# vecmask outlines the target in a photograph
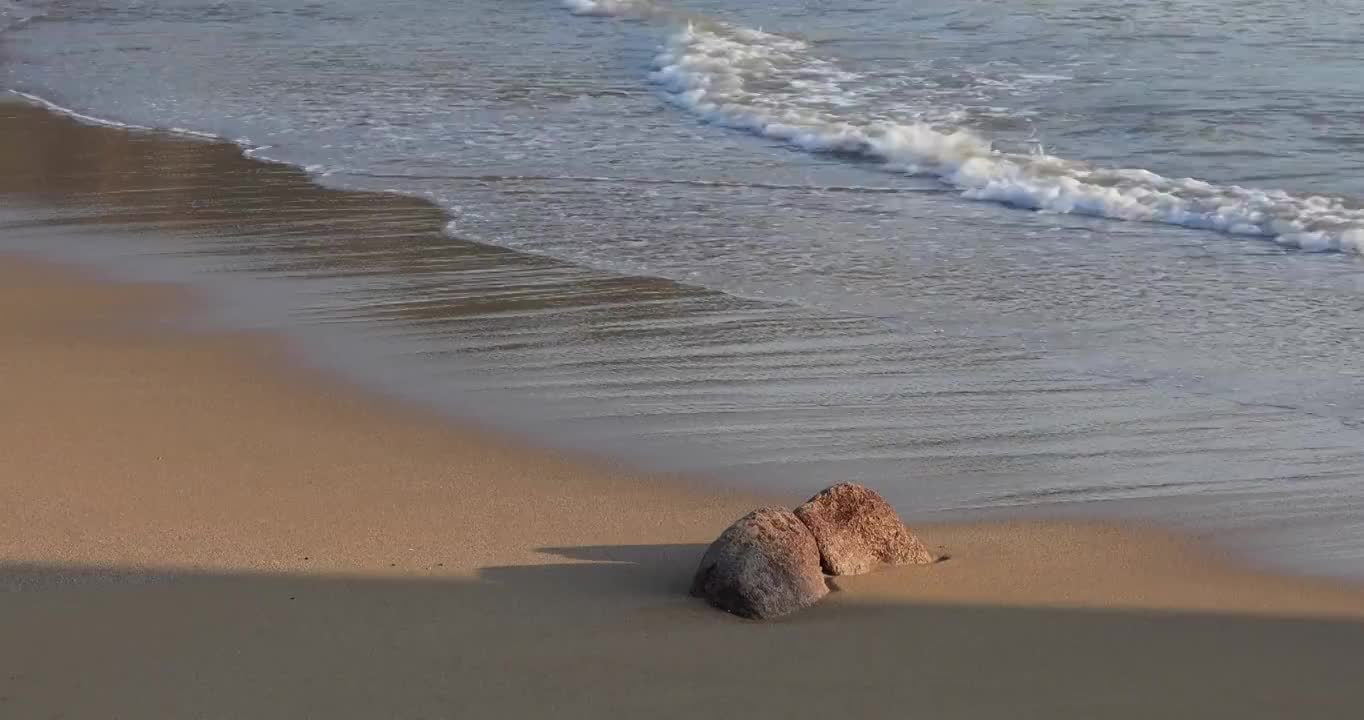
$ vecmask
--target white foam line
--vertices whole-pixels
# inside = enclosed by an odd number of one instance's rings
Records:
[[[846,185],[818,185],[691,179],[653,178],[630,176],[538,175],[476,175],[408,174],[354,172],[352,175],[377,179],[438,180],[446,181],[487,183],[506,182],[559,182],[661,185],[682,185],[696,187],[731,188],[752,188],[756,189],[881,194],[915,194],[951,192],[939,187],[901,187]]]
[[[48,110],[85,124],[142,132],[163,133],[221,142],[232,142],[215,134],[176,127],[160,128],[122,122],[106,118],[88,115],[33,94],[11,89],[9,93]],[[234,143],[249,149],[251,147],[246,140]]]
[[[642,3],[629,0],[563,0],[563,4],[572,14],[586,16],[613,17],[629,13]]]
[[[966,197],[1048,212],[1090,215],[1114,219],[1170,224],[1231,234],[1269,238],[1282,245],[1309,251],[1337,251],[1364,254],[1364,207],[1339,197],[1294,195],[1285,191],[1216,185],[1191,178],[1167,178],[1146,170],[1101,168],[1040,153],[1031,155],[996,151],[989,141],[968,130],[939,127],[920,122],[890,122],[842,109],[856,104],[853,92],[844,88],[860,78],[819,57],[802,41],[713,21],[689,22],[657,57],[650,80],[661,87],[671,101],[707,121],[779,140],[808,151],[850,154],[878,161],[890,170],[931,176],[959,190]]]
[[[156,132],[155,128],[125,123],[108,119],[87,115],[63,106],[39,96],[16,90],[8,90],[10,94],[22,98],[30,103],[85,124],[146,132]]]
[[[153,127],[123,122],[82,113],[37,95],[12,89],[0,91],[22,99],[29,103],[84,124],[139,132],[168,134],[206,141],[230,143],[240,148],[243,156],[257,161],[290,166],[309,174],[316,182],[334,175],[339,170],[320,164],[302,165],[298,163],[267,156],[265,152],[276,147],[272,145],[255,145],[247,138],[229,139],[219,135],[180,127]],[[385,192],[424,199],[449,215],[453,214],[453,210],[436,201],[435,196],[427,190],[418,192],[390,189]]]
[[[320,165],[315,165],[304,167],[288,162],[265,156],[264,151],[271,149],[272,145],[256,145],[247,138],[230,139],[216,134],[179,127],[155,127],[129,123],[86,114],[64,106],[37,95],[21,91],[11,89],[6,91],[10,94],[42,108],[84,124],[125,130],[142,133],[160,133],[199,140],[234,144],[240,148],[244,156],[261,161],[290,165],[315,174],[329,174],[330,170]]]
[[[561,5],[575,15],[596,17],[645,18],[677,15],[661,0],[562,0]]]

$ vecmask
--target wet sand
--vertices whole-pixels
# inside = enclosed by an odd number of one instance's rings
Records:
[[[1174,535],[1147,528],[1099,523],[1015,522],[920,525],[924,539],[952,557],[948,562],[849,579],[823,604],[781,622],[752,624],[713,611],[684,593],[703,546],[731,520],[757,504],[803,500],[727,492],[673,478],[649,477],[599,459],[550,452],[374,396],[329,378],[292,367],[278,341],[250,333],[186,331],[182,320],[199,302],[183,291],[162,285],[109,284],[77,272],[6,257],[0,270],[0,573],[0,717],[301,718],[813,716],[974,718],[1355,717],[1364,707],[1356,663],[1364,650],[1364,588],[1245,570]],[[49,180],[43,192],[62,197],[74,189]]]
[[[233,145],[77,124],[31,106],[0,102],[0,247],[99,265],[120,278],[189,281],[232,326],[282,330],[309,361],[391,394],[533,437],[536,444],[594,451],[659,471],[717,476],[756,490],[811,494],[835,477],[873,484],[916,519],[965,508],[1065,506],[1126,517],[1152,517],[1223,538],[1237,534],[1229,546],[1282,568],[1362,577],[1364,455],[1357,430],[1312,413],[1158,388],[1143,380],[1090,372],[1005,339],[888,325],[879,318],[748,299],[667,280],[619,275],[471,241],[429,201],[386,193],[326,190],[297,168],[250,160]],[[448,167],[473,197],[502,192],[522,198],[527,225],[547,187],[483,175],[486,167]],[[385,179],[331,176],[353,186],[383,189]]]
[[[237,334],[175,334],[156,321],[185,300],[168,287],[103,285],[73,274],[8,260],[0,268],[0,363],[7,405],[0,423],[0,563],[0,694],[7,717],[512,717],[687,716],[732,712],[759,718],[832,711],[867,716],[999,717],[1348,717],[1364,706],[1356,661],[1364,647],[1364,590],[1320,581],[1271,577],[1233,569],[1178,539],[1150,530],[1081,523],[1009,523],[923,526],[919,531],[951,560],[839,581],[844,591],[787,621],[759,625],[725,616],[686,596],[686,583],[705,544],[732,519],[759,502],[801,500],[728,495],[535,449],[423,415],[280,366],[277,347],[265,339]]]

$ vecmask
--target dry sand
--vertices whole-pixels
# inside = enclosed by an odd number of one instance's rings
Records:
[[[767,625],[734,619],[685,596],[689,576],[706,542],[735,517],[766,498],[745,497],[541,451],[399,407],[281,365],[278,349],[265,338],[170,331],[163,322],[187,301],[170,287],[105,285],[71,272],[6,259],[0,267],[0,609],[0,718],[399,718],[813,716],[964,718],[1354,718],[1364,711],[1358,661],[1364,654],[1364,591],[1354,586],[1241,571],[1178,538],[1151,530],[1099,524],[1027,523],[922,526],[924,538],[952,556],[944,563],[848,579],[823,605]]]

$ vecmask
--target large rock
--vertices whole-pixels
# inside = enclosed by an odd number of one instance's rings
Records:
[[[830,591],[821,570],[819,549],[811,532],[789,509],[775,507],[767,507],[756,510],[740,519],[723,532],[705,553],[693,581],[691,594],[707,599],[714,606],[745,618],[758,619],[775,618],[814,604]]]
[[[823,490],[793,512],[813,533],[819,549],[824,571],[831,575],[855,575],[870,572],[880,565],[928,564],[935,561],[933,554],[904,525],[893,508],[876,491],[851,483],[842,483]]]

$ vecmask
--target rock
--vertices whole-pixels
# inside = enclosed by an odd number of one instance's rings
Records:
[[[708,548],[694,577],[691,592],[723,610],[749,619],[769,619],[785,615],[815,603],[829,592],[820,564],[819,550],[811,531],[789,510],[777,507],[766,507],[754,511],[735,522]]]
[[[895,511],[884,498],[871,489],[851,483],[842,483],[823,490],[793,512],[813,533],[818,546],[824,571],[831,575],[855,575],[870,572],[880,565],[930,564],[936,560],[933,554],[904,525]]]

